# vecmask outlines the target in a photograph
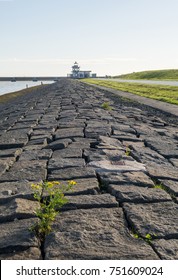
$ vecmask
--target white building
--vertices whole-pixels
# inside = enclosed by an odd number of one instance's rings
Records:
[[[85,78],[96,77],[96,74],[91,74],[91,71],[89,70],[80,70],[80,67],[76,61],[72,67],[72,70],[71,74],[66,75],[71,78]]]

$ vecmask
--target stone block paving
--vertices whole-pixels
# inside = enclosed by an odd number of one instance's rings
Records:
[[[118,98],[113,101],[105,92],[75,80],[62,79],[57,83],[46,86],[33,92],[1,106],[0,121],[0,259],[18,259],[16,260],[45,259],[51,260],[58,259],[178,259],[178,131],[177,126],[153,112],[144,109]],[[78,183],[66,195],[69,202],[64,206],[53,225],[53,229],[42,244],[30,229],[37,220],[34,211],[40,206],[34,199],[31,184],[45,180],[65,183],[69,180],[74,180]],[[103,102],[109,102],[113,110],[107,110],[102,107]]]

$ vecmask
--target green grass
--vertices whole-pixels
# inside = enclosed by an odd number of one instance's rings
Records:
[[[122,82],[112,81],[93,79],[83,79],[82,82],[86,82],[90,84],[94,84],[110,88],[117,90],[120,90],[125,92],[129,92],[141,96],[169,103],[178,105],[178,87],[174,86],[160,85],[150,85],[146,84]]]
[[[39,88],[45,86],[43,85],[38,85],[40,86],[36,86],[25,89],[18,91],[10,93],[5,94],[0,96],[0,103],[4,103],[14,99],[15,98],[19,97],[20,96],[24,95],[28,93],[30,93],[35,90]]]
[[[150,80],[148,79],[155,80],[178,80],[178,69],[170,69],[166,70],[155,70],[149,71],[135,72],[127,74],[116,76],[113,78],[131,79],[145,79]]]

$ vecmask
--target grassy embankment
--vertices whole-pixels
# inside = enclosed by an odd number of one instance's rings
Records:
[[[139,79],[156,80],[178,80],[178,70],[176,69],[169,69],[167,70],[154,70],[138,72],[129,73],[129,74],[115,76],[114,78],[131,79]]]
[[[39,89],[39,88],[44,86],[45,85],[41,85],[32,87],[24,89],[23,89],[19,91],[14,92],[5,94],[4,95],[0,95],[0,104],[7,102],[21,96],[26,94],[29,93],[33,92],[34,90]]]
[[[93,79],[83,79],[82,82],[86,82],[90,84],[94,84],[110,88],[117,90],[121,90],[121,91],[133,93],[141,96],[150,98],[169,103],[178,105],[178,87],[174,86],[159,85],[155,85],[135,83],[121,82]]]

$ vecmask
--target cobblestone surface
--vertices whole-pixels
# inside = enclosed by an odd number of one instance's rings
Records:
[[[139,259],[178,259],[178,252],[178,147],[178,120],[176,115],[169,116],[152,108],[118,97],[75,80],[61,79],[58,83],[44,87],[44,90],[38,90],[0,106],[0,222],[1,226],[0,239],[0,259],[6,259]],[[35,183],[43,180],[59,180],[63,182],[74,180],[78,183],[67,195],[69,201],[62,209],[53,226],[53,232],[47,236],[43,245],[29,229],[36,221],[34,211],[38,206],[32,195],[31,183]],[[104,102],[110,102],[113,110],[106,110],[101,107]]]

